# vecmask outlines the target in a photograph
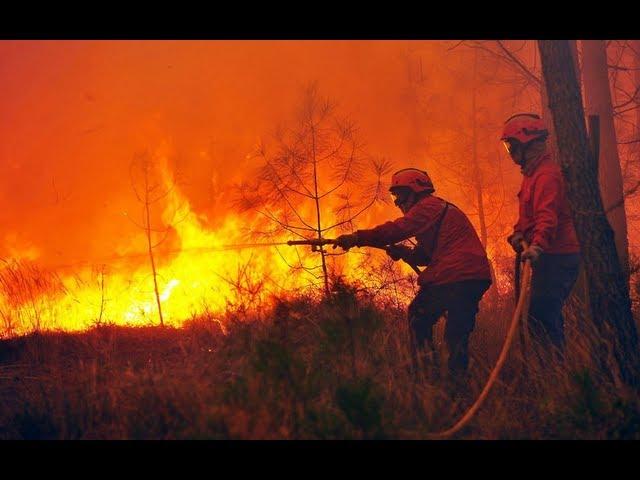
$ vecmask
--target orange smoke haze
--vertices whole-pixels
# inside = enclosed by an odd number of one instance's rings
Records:
[[[429,169],[439,193],[467,209],[478,227],[475,191],[458,178],[472,152],[469,142],[473,51],[463,46],[452,49],[456,42],[360,41],[4,41],[0,43],[0,94],[2,98],[0,157],[0,258],[29,261],[41,268],[60,272],[66,290],[73,275],[101,264],[112,265],[114,256],[142,254],[119,264],[118,281],[123,292],[134,272],[145,272],[141,282],[149,282],[143,231],[129,219],[140,218],[141,207],[133,192],[129,168],[135,154],[147,150],[165,165],[166,173],[180,178],[179,189],[162,204],[160,219],[172,202],[183,205],[185,219],[167,243],[168,254],[158,253],[164,273],[159,286],[168,303],[173,288],[210,281],[201,297],[221,295],[215,275],[236,267],[234,262],[249,255],[229,252],[181,258],[180,249],[252,241],[239,234],[251,225],[252,215],[241,215],[230,207],[233,185],[252,177],[258,164],[250,155],[259,141],[268,141],[278,125],[287,125],[304,86],[312,82],[357,124],[368,155],[387,158],[399,167],[412,165]],[[479,157],[485,176],[490,254],[515,217],[515,195],[519,178],[518,170],[504,157],[497,140],[501,121],[515,110],[538,110],[539,98],[507,84],[495,82],[504,68],[481,57],[477,67],[484,77],[477,93]],[[144,299],[128,298],[108,315],[112,321],[142,309],[152,316],[148,285],[140,291]],[[273,274],[286,279],[286,267],[274,252],[260,251],[260,275]],[[381,205],[359,220],[360,228],[398,215],[391,206]],[[61,309],[56,315],[96,316],[96,273],[90,279],[91,299],[81,312]],[[171,318],[187,317],[200,307],[177,305]],[[85,319],[58,321],[61,325],[80,328]]]

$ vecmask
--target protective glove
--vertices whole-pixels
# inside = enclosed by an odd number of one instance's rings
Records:
[[[346,234],[340,236],[336,238],[334,242],[333,249],[340,247],[347,252],[351,248],[357,245],[357,234]]]
[[[525,250],[523,252],[521,256],[522,261],[530,260],[532,264],[536,263],[543,250],[538,245],[532,244]]]
[[[410,247],[404,245],[398,244],[393,244],[395,245],[390,245],[385,248],[386,253],[395,261],[408,258],[412,255],[413,251]]]
[[[521,243],[524,239],[523,234],[520,232],[515,232],[507,238],[508,243],[512,246],[513,250],[517,253],[521,253],[523,250],[522,243]]]

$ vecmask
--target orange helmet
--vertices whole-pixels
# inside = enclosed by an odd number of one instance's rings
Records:
[[[389,190],[392,191],[396,188],[401,187],[406,187],[417,193],[424,192],[433,193],[435,189],[430,178],[426,172],[415,168],[405,168],[394,173],[391,180],[391,185]]]
[[[531,113],[519,113],[510,117],[505,123],[501,139],[504,143],[514,139],[522,144],[526,144],[533,140],[547,137],[549,133],[544,122],[538,115]]]

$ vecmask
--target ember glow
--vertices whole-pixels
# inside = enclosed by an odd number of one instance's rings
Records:
[[[179,326],[183,321],[203,313],[222,312],[227,304],[248,296],[251,302],[265,301],[272,295],[283,295],[311,287],[308,276],[292,274],[288,265],[295,263],[296,258],[314,256],[303,247],[296,248],[280,245],[248,244],[240,232],[251,230],[250,220],[237,215],[230,215],[213,231],[202,226],[206,220],[194,212],[189,202],[171,182],[165,159],[160,159],[162,177],[169,194],[165,200],[161,223],[168,226],[174,241],[166,242],[179,247],[163,249],[164,242],[154,252],[158,266],[159,297],[165,325]],[[102,322],[131,325],[158,324],[158,312],[148,254],[144,250],[144,237],[138,234],[131,242],[115,242],[113,256],[56,265],[39,266],[40,252],[32,248],[13,252],[13,257],[5,260],[0,274],[4,294],[0,306],[6,334],[18,334],[37,329],[61,328],[68,330],[81,330]],[[349,258],[345,256],[339,263],[348,266]],[[259,285],[264,286],[254,292],[245,290]]]
[[[132,244],[121,243],[115,251],[119,253],[101,264],[99,259],[38,269],[38,255],[28,251],[18,259],[8,260],[3,270],[3,282],[6,287],[2,307],[4,323],[16,334],[36,328],[84,329],[100,321],[134,325],[157,324],[158,318],[156,301],[148,254],[144,252],[144,239],[140,238]],[[183,321],[204,312],[220,312],[228,301],[235,301],[237,295],[242,293],[232,286],[235,280],[246,286],[268,278],[268,287],[256,300],[263,300],[262,296],[272,293],[284,294],[305,285],[305,281],[291,276],[286,265],[279,256],[293,260],[294,251],[289,247],[246,249],[228,248],[232,242],[242,240],[238,235],[240,217],[230,216],[214,232],[203,228],[201,221],[178,191],[174,189],[165,209],[174,218],[177,210],[181,220],[175,224],[175,236],[180,247],[163,254],[161,248],[157,254],[159,293],[165,324],[178,325]]]

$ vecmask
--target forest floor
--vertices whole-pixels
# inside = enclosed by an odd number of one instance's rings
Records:
[[[449,427],[468,407],[480,391],[500,350],[513,302],[502,301],[492,308],[482,308],[471,342],[471,374],[468,383],[447,376],[445,370],[430,369],[428,375],[415,376],[410,366],[407,326],[403,310],[381,306],[344,286],[329,301],[302,297],[280,301],[265,315],[228,311],[222,321],[206,315],[190,321],[180,328],[98,326],[82,333],[42,332],[0,341],[0,439],[423,439],[431,432]],[[547,365],[536,360],[529,347],[523,352],[517,344],[498,382],[477,415],[455,438],[470,439],[640,439],[640,398],[632,392],[626,391],[592,367],[588,359],[588,336],[575,320],[567,322],[568,350],[565,366]]]

